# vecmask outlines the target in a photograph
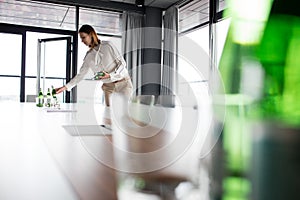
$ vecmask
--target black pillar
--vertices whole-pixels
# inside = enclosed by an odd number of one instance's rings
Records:
[[[161,75],[161,59],[162,37],[162,9],[151,7],[145,7],[145,25],[144,38],[144,42],[142,74],[142,94],[148,94],[159,95],[160,91]]]

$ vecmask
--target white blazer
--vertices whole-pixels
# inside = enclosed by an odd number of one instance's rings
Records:
[[[88,50],[86,54],[82,65],[80,69],[80,72],[65,85],[68,91],[69,91],[81,81],[85,76],[90,69],[95,73],[102,71],[104,71],[110,74],[110,79],[100,80],[106,83],[114,82],[129,76],[128,71],[126,67],[126,63],[123,57],[115,47],[112,42],[108,41],[101,41],[99,45],[98,45],[92,49]]]

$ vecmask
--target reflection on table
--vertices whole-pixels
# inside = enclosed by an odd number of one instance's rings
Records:
[[[1,113],[0,117],[1,123],[0,132],[1,136],[0,145],[0,154],[1,158],[0,171],[1,180],[0,195],[0,199],[41,199],[45,200],[62,199],[66,200],[81,199],[117,199],[115,189],[114,171],[93,157],[86,147],[89,146],[95,151],[103,153],[112,160],[111,145],[105,145],[111,142],[111,136],[91,136],[83,137],[69,135],[62,125],[74,125],[76,121],[81,125],[95,125],[95,120],[80,120],[78,114],[81,110],[80,105],[72,104],[61,104],[61,112],[48,112],[50,108],[39,108],[33,103],[1,103]],[[94,111],[98,109],[90,108]]]
[[[0,106],[2,111],[0,117],[1,124],[0,131],[1,136],[0,145],[0,154],[1,158],[0,173],[1,180],[0,195],[0,199],[50,199],[60,199],[69,200],[78,199],[91,200],[95,199],[112,200],[117,199],[117,187],[112,137],[109,133],[111,126],[111,113],[104,106],[84,103],[72,104],[61,104],[61,110],[51,110],[51,108],[39,108],[33,103],[2,103]],[[155,144],[144,149],[146,151],[152,148],[160,148],[159,143],[155,141],[159,138],[153,137],[150,142]],[[177,126],[167,122],[163,128],[166,133]],[[147,124],[147,116],[142,115],[136,119],[143,123]],[[158,129],[155,126],[160,120],[156,118],[148,129]],[[139,107],[139,110],[132,110],[137,115],[141,114],[144,108]],[[166,114],[167,117],[173,109],[170,107]],[[105,125],[105,127],[99,127],[100,124]],[[72,126],[72,130],[68,129]]]

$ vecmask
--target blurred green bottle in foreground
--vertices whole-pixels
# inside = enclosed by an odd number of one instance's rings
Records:
[[[273,4],[272,10],[261,41],[258,47],[256,54],[262,66],[264,74],[264,80],[260,98],[256,101],[257,105],[256,114],[258,118],[275,120],[288,126],[292,126],[299,127],[300,123],[300,105],[299,101],[300,97],[300,21],[300,15],[296,0],[282,1],[284,0],[275,0]]]
[[[249,111],[249,119],[255,122],[253,129],[251,178],[253,185],[252,200],[263,200],[270,199],[274,200],[291,199],[300,199],[300,195],[299,191],[300,185],[299,179],[300,175],[299,165],[300,167],[300,105],[299,101],[300,95],[300,17],[297,0],[274,0],[269,18],[264,31],[262,39],[256,50],[256,56],[260,63],[263,74],[263,80],[258,97],[254,99],[253,105]]]
[[[229,8],[224,15],[230,16],[230,24],[224,48],[219,66],[220,75],[223,82],[224,91],[218,95],[224,95],[224,103],[218,101],[215,105],[216,116],[223,116],[217,112],[222,109],[216,107],[224,106],[225,110],[224,126],[218,143],[220,151],[218,160],[213,160],[213,187],[211,196],[213,200],[251,200],[252,186],[250,175],[251,167],[251,133],[248,124],[247,113],[250,106],[259,95],[258,89],[263,81],[263,71],[255,54],[256,50],[259,45],[270,10],[272,0],[250,0],[238,1],[232,0],[227,2]],[[222,123],[222,117],[218,120]]]
[[[300,186],[295,177],[300,177],[299,170],[295,170],[300,164],[300,155],[299,151],[300,145],[300,105],[299,101],[300,95],[300,23],[296,0],[285,1],[281,0],[268,1],[270,0],[237,1],[231,0],[229,5],[230,9],[231,23],[219,67],[225,90],[224,94],[225,98],[226,116],[220,144],[223,151],[221,160],[214,162],[214,171],[222,170],[222,178],[217,180],[217,187],[221,188],[218,193],[212,194],[213,199],[232,200],[259,200],[300,199],[297,191]]]

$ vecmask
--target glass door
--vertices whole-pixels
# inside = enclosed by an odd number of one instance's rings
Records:
[[[56,88],[64,85],[68,81],[70,80],[71,58],[71,43],[72,37],[58,37],[54,38],[50,38],[38,39],[37,61],[37,65],[36,94],[38,94],[40,87],[45,95],[49,87],[51,89],[52,86]],[[59,102],[63,103],[64,102],[70,102],[70,95],[68,91],[63,94],[58,95]]]

